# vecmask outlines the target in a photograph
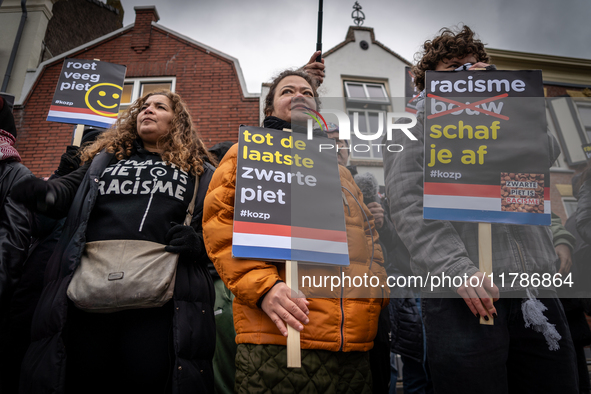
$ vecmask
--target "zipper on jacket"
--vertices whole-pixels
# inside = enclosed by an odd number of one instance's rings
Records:
[[[344,343],[344,336],[343,332],[344,324],[344,317],[343,296],[343,291],[344,287],[342,284],[341,288],[340,307],[341,311],[341,315],[340,334],[341,344],[339,350],[340,351],[344,350],[343,349]],[[342,277],[343,269],[339,268],[341,272],[340,271]]]
[[[341,343],[340,346],[339,351],[343,351],[344,341],[344,336],[343,332],[344,326],[344,308],[343,304],[344,284],[341,285],[340,307],[341,313],[340,336]],[[348,211],[348,215],[351,215],[351,212],[344,190],[341,189],[342,196],[343,202],[346,207]],[[342,278],[343,271],[342,267],[339,268],[339,269]]]
[[[517,247],[518,252],[522,268],[522,273],[527,273],[523,256],[521,249],[518,242],[517,243],[517,238],[514,233],[513,229],[510,227],[509,227],[511,235],[513,236],[513,240],[515,244]]]
[[[345,206],[347,207],[348,213],[350,216],[351,214],[350,207],[347,200],[346,196],[343,190],[341,190],[342,194],[343,201]]]

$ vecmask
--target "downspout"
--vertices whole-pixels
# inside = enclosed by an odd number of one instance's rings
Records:
[[[15,61],[23,31],[25,22],[27,17],[26,0],[21,0],[21,5],[22,13],[20,23],[10,57],[4,78],[2,86],[0,91],[6,92],[10,78],[13,66]]]

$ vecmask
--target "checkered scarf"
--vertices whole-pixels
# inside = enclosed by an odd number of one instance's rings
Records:
[[[21,158],[17,150],[12,146],[16,143],[16,138],[10,133],[0,128],[0,161],[2,161],[10,159],[14,159],[20,162]]]

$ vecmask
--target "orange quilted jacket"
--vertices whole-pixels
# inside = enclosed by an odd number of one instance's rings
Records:
[[[237,158],[237,143],[227,153],[212,177],[204,204],[203,231],[206,249],[224,283],[235,295],[233,310],[237,343],[286,345],[286,339],[263,310],[257,307],[257,301],[279,280],[285,281],[285,264],[232,258],[232,240]],[[301,333],[301,348],[306,349],[320,349],[332,351],[366,351],[372,348],[377,329],[379,312],[388,304],[388,287],[375,287],[349,290],[336,289],[332,294],[329,289],[312,289],[308,295],[309,307],[309,322]],[[346,275],[351,277],[365,274],[379,276],[382,284],[386,282],[382,254],[374,224],[373,217],[363,202],[363,198],[350,173],[345,167],[339,166],[341,185],[353,193],[365,211],[366,220],[358,204],[350,193],[343,191],[343,200],[336,202],[344,206],[350,263],[348,267],[325,266],[313,268],[315,275]],[[368,298],[340,298],[344,290],[346,296],[355,296]],[[372,251],[371,234],[373,234],[373,263],[371,259]],[[314,295],[320,295],[327,298],[318,298]]]

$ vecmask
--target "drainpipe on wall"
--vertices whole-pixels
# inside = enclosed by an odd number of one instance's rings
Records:
[[[15,61],[23,31],[25,22],[27,17],[26,0],[21,0],[21,5],[22,13],[20,22],[15,40],[10,57],[4,78],[2,86],[0,91],[6,92],[10,78],[13,66]]]

